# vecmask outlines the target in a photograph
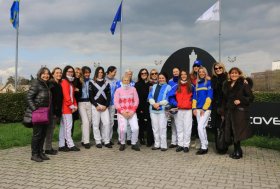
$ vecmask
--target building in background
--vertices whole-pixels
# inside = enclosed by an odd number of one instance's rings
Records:
[[[254,82],[254,90],[257,91],[267,91],[276,92],[280,92],[280,60],[277,61],[273,61],[272,64],[272,68],[273,69],[262,72],[260,72],[252,73],[251,76]]]

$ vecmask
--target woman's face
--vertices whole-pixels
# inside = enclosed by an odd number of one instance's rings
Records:
[[[194,67],[193,65],[193,70],[194,72],[198,72],[199,68],[199,66],[195,65]]]
[[[173,70],[173,75],[174,77],[178,77],[180,73],[179,69],[175,68]]]
[[[41,74],[41,79],[45,81],[48,81],[50,78],[49,72],[46,70]]]
[[[148,77],[148,72],[146,70],[142,70],[141,73],[141,78],[142,80],[146,80]]]
[[[97,77],[98,79],[102,79],[104,74],[104,73],[101,68],[98,72],[98,76]]]
[[[125,77],[122,79],[122,83],[126,85],[127,85],[131,82],[130,81],[129,77]]]
[[[199,69],[198,72],[199,78],[203,79],[204,78],[206,77],[206,74],[204,70],[203,69]]]
[[[228,75],[230,75],[230,79],[233,81],[236,81],[240,76],[239,72],[236,70],[232,70],[230,74]]]
[[[66,73],[66,76],[71,77],[75,76],[74,75],[74,70],[71,68],[69,68]]]
[[[181,72],[181,79],[182,81],[186,81],[187,79],[187,73],[185,72]]]
[[[158,78],[158,73],[156,71],[153,71],[150,73],[151,77],[152,80],[157,80]]]
[[[76,78],[80,78],[81,76],[81,71],[79,69],[75,69],[75,76]]]
[[[217,75],[223,74],[223,70],[224,71],[222,66],[218,64],[214,66],[214,70]]]
[[[158,79],[160,84],[166,83],[166,77],[165,79],[164,75],[159,75]]]
[[[85,70],[84,74],[84,78],[88,79],[89,77],[90,79],[90,75],[91,73],[87,70]]]
[[[62,71],[60,69],[56,69],[53,74],[53,78],[56,80],[61,80],[62,76]]]

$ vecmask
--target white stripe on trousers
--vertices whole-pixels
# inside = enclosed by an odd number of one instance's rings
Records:
[[[134,114],[131,118],[127,119],[120,114],[119,113],[117,114],[118,120],[118,125],[119,141],[122,143],[120,144],[125,144],[125,137],[127,132],[128,124],[128,122],[131,128],[131,144],[134,145],[137,143],[138,139],[139,129],[137,117],[136,113],[134,113]]]
[[[198,128],[198,132],[201,144],[201,149],[208,149],[208,141],[207,136],[206,127],[208,123],[209,117],[211,113],[211,111],[209,110],[205,111],[203,116],[201,118],[200,113],[203,110],[197,109],[197,114],[196,118],[197,116]]]
[[[178,139],[178,145],[182,147],[188,147],[188,149],[190,145],[192,126],[192,110],[187,110],[179,109],[177,114],[175,115],[174,115],[176,126],[177,133]]]
[[[103,112],[97,111],[96,107],[93,104],[92,107],[92,115],[93,133],[96,144],[100,144],[103,136],[104,143],[107,144],[110,142],[109,136],[110,128],[109,113],[108,108]],[[100,124],[100,119],[102,123],[103,124]],[[102,132],[102,134],[100,133]],[[101,125],[101,128],[100,127]],[[101,129],[101,132],[100,131]]]
[[[154,137],[155,142],[154,147],[159,148],[167,148],[167,118],[165,113],[150,113],[152,124],[152,126]]]
[[[79,102],[78,104],[78,108],[82,124],[81,126],[82,128],[82,141],[85,145],[86,144],[90,143],[90,130],[92,122],[92,106],[90,102]]]
[[[65,141],[66,139],[67,146],[70,148],[74,146],[74,143],[71,136],[72,122],[72,114],[62,114],[62,118],[60,123],[59,140],[59,147],[64,147],[65,145]]]
[[[113,105],[109,106],[108,111],[109,109],[110,123],[110,135],[109,133],[110,140],[112,140],[113,132],[114,121],[115,111],[115,107],[116,106]]]

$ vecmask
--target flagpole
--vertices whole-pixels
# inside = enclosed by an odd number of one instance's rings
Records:
[[[219,1],[219,61],[221,64],[221,0],[217,0]]]
[[[19,15],[18,14],[17,19],[16,23],[17,21],[16,27],[17,25],[16,30],[16,55],[15,70],[15,92],[17,92],[17,88],[18,88],[17,84],[18,76],[18,44],[19,28]]]
[[[123,6],[124,0],[122,0],[121,15],[120,30],[120,81],[122,77],[122,46],[123,34],[122,36],[123,28]]]

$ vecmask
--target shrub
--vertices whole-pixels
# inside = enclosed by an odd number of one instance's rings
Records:
[[[279,93],[275,92],[256,92],[254,93],[255,97],[255,101],[258,102],[280,102],[280,93],[278,92]]]
[[[0,122],[3,123],[19,122],[22,121],[26,106],[26,93],[3,93],[5,94],[0,94]]]

